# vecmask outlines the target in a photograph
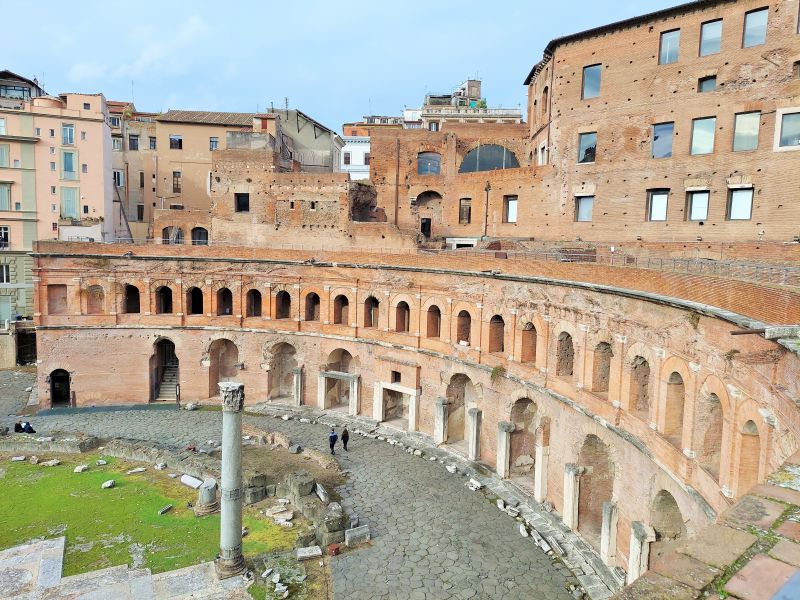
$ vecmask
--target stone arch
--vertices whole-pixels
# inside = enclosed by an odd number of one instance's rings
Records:
[[[217,316],[229,316],[233,314],[233,296],[231,290],[226,287],[220,287],[216,293]]]
[[[534,323],[527,321],[523,323],[521,335],[521,342],[520,361],[523,363],[535,364],[537,355],[538,332]]]
[[[225,338],[220,338],[213,341],[209,348],[209,397],[214,397],[219,395],[219,389],[218,384],[227,381],[232,381],[238,376],[238,372],[240,368],[238,348],[234,342]]]
[[[672,445],[679,449],[682,449],[682,438],[684,415],[684,409],[686,401],[686,388],[684,379],[678,371],[672,371],[667,378],[666,383],[666,391],[664,405],[664,422],[663,435]]]
[[[183,229],[177,226],[167,226],[162,229],[162,244],[184,244],[184,234]]]
[[[262,316],[262,294],[258,289],[252,288],[246,294],[246,317],[258,317]]]
[[[341,379],[326,377],[324,379],[325,391],[325,402],[324,406],[330,408],[335,408],[343,406],[349,406],[350,400],[350,387],[349,382]],[[343,348],[337,348],[328,355],[325,370],[343,373],[356,374],[360,371],[360,364],[357,358],[352,355],[349,351]]]
[[[151,392],[150,400],[178,401],[177,386],[179,382],[179,362],[174,341],[166,337],[160,337],[155,340],[149,363]]]
[[[592,378],[592,392],[604,394],[608,393],[611,369],[611,361],[613,357],[613,352],[611,344],[602,340],[595,347],[593,353]]]
[[[292,301],[291,294],[285,290],[279,290],[275,296],[275,319],[290,319],[292,316]]]
[[[609,446],[596,435],[590,433],[584,440],[578,456],[578,465],[586,470],[581,474],[578,503],[578,531],[594,549],[599,551],[603,516],[603,503],[612,501],[614,489],[615,467]]]
[[[350,302],[347,296],[343,294],[339,294],[334,298],[333,311],[333,324],[350,325],[349,309]]]
[[[290,344],[285,342],[280,342],[271,347],[269,354],[269,382],[268,397],[269,401],[289,403],[294,398],[294,371],[298,366],[296,348]]]
[[[456,319],[456,342],[458,343],[465,342],[468,346],[471,342],[472,316],[467,309],[458,311]]]
[[[408,303],[402,300],[395,305],[395,332],[409,333],[410,329],[411,310]]]
[[[205,228],[200,226],[192,228],[191,233],[191,241],[192,245],[208,245],[209,239],[208,230]]]
[[[493,144],[480,144],[467,152],[460,165],[458,172],[464,173],[499,170],[514,168],[518,168],[520,164],[514,152],[504,146],[491,143]]]
[[[122,290],[122,312],[126,314],[137,314],[141,312],[141,291],[136,285],[130,284],[124,284]]]
[[[202,289],[193,285],[186,292],[186,315],[200,315],[204,314],[204,297]]]
[[[514,431],[510,434],[509,471],[512,477],[525,477],[533,470],[534,464],[536,437],[536,418],[537,406],[530,398],[519,398],[511,407],[510,420],[515,426]]]
[[[722,449],[725,445],[727,417],[730,413],[730,404],[725,386],[716,376],[709,375],[703,383],[694,408],[694,438],[692,446],[699,465],[719,483],[722,467]]]
[[[557,335],[556,357],[556,376],[568,378],[574,377],[575,365],[574,366],[575,350],[572,335],[566,331],[562,331]]]
[[[446,443],[451,444],[462,442],[466,439],[466,411],[477,405],[475,387],[468,375],[461,373],[456,373],[451,377],[446,390],[446,396],[448,404],[447,410]]]
[[[87,314],[92,315],[104,314],[105,310],[105,293],[103,287],[99,285],[91,285],[86,288],[85,294],[86,300],[86,310]]]
[[[328,355],[325,370],[344,373],[357,374],[360,366],[360,361],[347,350],[343,348],[337,348]]]
[[[161,285],[156,288],[155,293],[155,306],[157,314],[173,314],[173,290],[168,285]]]
[[[489,324],[489,330],[488,351],[491,353],[500,353],[504,352],[505,346],[505,323],[501,315],[497,314],[491,317]]]
[[[441,338],[441,310],[438,305],[432,304],[427,308],[426,317],[426,338]]]
[[[380,301],[375,296],[371,295],[364,300],[364,327],[368,328],[379,327],[380,311]]]
[[[71,398],[72,393],[71,388],[71,377],[68,371],[59,368],[52,371],[48,377],[50,389],[50,397],[51,407],[57,407],[68,406],[72,405]]]
[[[738,434],[739,439],[738,448],[737,475],[737,488],[736,493],[737,497],[741,496],[760,481],[761,443],[761,434],[756,423],[753,419],[749,419],[742,424]]]
[[[307,293],[304,298],[304,321],[320,321],[321,315],[321,300],[319,294],[313,291]]]
[[[655,496],[650,509],[650,525],[654,529],[656,536],[656,542],[667,542],[677,540],[686,537],[686,525],[678,505],[673,495],[666,490],[662,489]]]

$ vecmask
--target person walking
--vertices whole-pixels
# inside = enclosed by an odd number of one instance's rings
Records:
[[[348,451],[347,445],[349,440],[349,433],[347,427],[345,426],[341,434],[341,440],[345,451]]]
[[[331,454],[335,456],[335,445],[338,439],[338,437],[333,427],[332,426],[328,437]]]

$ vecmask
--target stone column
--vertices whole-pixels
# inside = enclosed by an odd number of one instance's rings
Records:
[[[437,398],[435,405],[434,430],[434,443],[438,445],[444,443],[446,439],[447,413],[448,407],[447,398]]]
[[[416,394],[409,395],[408,416],[408,432],[417,432],[417,415],[419,398],[421,391],[418,387]]]
[[[511,434],[515,429],[515,424],[510,422],[500,421],[498,427],[496,465],[496,471],[499,476],[504,479],[509,477],[510,471],[510,450]]]
[[[577,529],[580,486],[580,476],[585,470],[584,468],[572,463],[565,464],[563,505],[562,518],[565,525],[569,528],[573,530]]]
[[[471,408],[467,411],[468,417],[468,459],[474,461],[478,460],[480,456],[480,430],[482,418],[482,411],[476,408]]]
[[[604,502],[603,505],[600,549],[600,556],[602,561],[608,566],[613,567],[616,554],[616,545],[618,514],[617,507],[615,502]]]
[[[318,375],[317,398],[318,408],[321,410],[325,410],[326,382],[326,377],[321,374]]]
[[[220,507],[217,497],[217,483],[215,479],[211,478],[206,478],[198,490],[198,498],[194,508],[194,512],[196,516],[202,516],[210,514],[217,511]]]
[[[655,532],[652,527],[639,521],[635,521],[631,523],[631,533],[628,566],[627,580],[626,584],[631,584],[648,570],[650,543],[656,540]]]
[[[372,418],[376,421],[380,422],[384,421],[384,390],[383,385],[379,382],[374,382]]]
[[[540,503],[545,501],[547,494],[548,460],[549,460],[549,446],[535,445],[535,452],[534,479],[534,498]]]
[[[348,381],[349,389],[349,404],[348,411],[350,416],[357,416],[359,412],[359,375],[351,375]]]
[[[302,366],[293,369],[293,395],[294,405],[301,406],[303,398],[303,367]]]
[[[243,573],[245,568],[242,550],[242,414],[244,398],[244,385],[236,382],[224,382],[218,384],[222,401],[223,420],[222,424],[221,465],[221,494],[220,556],[215,563],[218,578],[222,579]]]

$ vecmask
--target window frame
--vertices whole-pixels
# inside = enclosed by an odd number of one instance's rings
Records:
[[[459,212],[458,216],[460,225],[466,225],[471,224],[471,220],[472,198],[470,197],[459,198]]]
[[[747,111],[734,114],[734,120],[732,142],[732,152],[751,152],[758,149],[760,140],[761,111]],[[756,114],[756,130],[755,145],[751,148],[745,148],[737,149],[736,145],[737,135],[737,128],[739,117],[751,116]]]
[[[581,95],[582,100],[594,99],[599,97],[601,93],[602,79],[602,63],[596,63],[594,64],[583,66],[582,76]],[[586,79],[587,70],[597,68],[598,77],[597,86],[597,93],[588,97],[586,94],[586,89],[587,77]]]
[[[655,188],[647,191],[646,216],[646,222],[667,222],[669,214],[669,203],[670,189],[664,188]],[[663,211],[663,218],[653,218],[653,214],[654,205],[653,201],[655,195],[664,195],[665,197]]]
[[[776,110],[775,114],[776,122],[774,130],[773,147],[773,151],[778,152],[788,152],[800,150],[800,143],[793,145],[781,145],[783,134],[784,124],[784,120],[787,115],[800,115],[800,107],[785,107]]]
[[[702,222],[707,220],[710,207],[711,193],[709,189],[696,189],[687,191],[685,220],[693,222]],[[692,214],[694,206],[694,196],[697,194],[705,194],[706,196],[705,216],[701,218],[693,218]]]
[[[239,213],[250,213],[249,198],[249,192],[234,192],[234,212]],[[241,207],[245,206],[244,201],[246,201],[246,208]]]
[[[172,192],[178,194],[182,193],[182,172],[172,170]]]
[[[61,123],[62,133],[62,146],[75,146],[75,125],[71,123]],[[70,132],[69,136],[66,132]]]
[[[139,134],[128,134],[128,151],[139,151]]]
[[[673,157],[673,151],[675,132],[675,121],[668,121],[670,122],[653,123],[651,127],[651,159],[665,159]],[[665,126],[670,124],[669,154],[662,156],[655,156],[656,134],[656,127]]]
[[[766,44],[769,24],[769,6],[753,9],[745,12],[742,25],[742,48],[752,48]],[[746,45],[747,29],[747,21],[750,16],[762,12],[766,14],[766,21],[764,24],[763,40],[757,43]]]
[[[122,136],[112,136],[112,151],[122,151],[123,141],[123,140]]]
[[[690,141],[690,156],[706,156],[714,153],[716,140],[716,122],[717,118],[715,114],[714,116],[696,118],[692,120],[692,125]],[[695,140],[695,130],[697,122],[713,120],[713,137],[710,151],[706,152],[694,152]]]
[[[717,80],[717,75],[715,74],[698,78],[697,92],[702,94],[707,93],[712,93],[718,91]],[[709,90],[703,90],[703,84],[713,80],[714,84],[714,88]]]
[[[219,149],[219,137],[217,136],[209,136],[209,151],[214,151]]]
[[[575,196],[574,211],[574,222],[593,222],[593,209],[596,196],[587,194],[588,195]],[[580,218],[581,204],[588,200],[590,201],[589,212],[589,218]]]
[[[660,32],[659,44],[658,65],[665,65],[678,63],[680,58],[680,40],[681,36],[680,34],[681,30],[679,27]],[[675,59],[667,62],[663,61],[664,45],[664,39],[667,34],[675,33],[676,31],[678,35],[677,42],[677,48],[675,54]]]
[[[157,148],[157,140],[156,136],[148,136],[149,140],[149,149],[152,150],[156,150]]]
[[[343,153],[343,164],[346,166],[352,165],[351,164],[352,155],[350,151],[346,151],[344,152]]]
[[[0,284],[10,284],[12,283],[11,279],[10,264],[5,263],[0,265]]]
[[[701,23],[700,30],[698,53],[700,57],[712,56],[721,53],[723,33],[723,18],[717,18]],[[703,37],[704,29],[707,25],[711,25],[716,23],[720,23],[719,44],[715,52],[703,53]]]
[[[578,153],[577,164],[595,164],[597,157],[597,131],[593,131],[589,132],[578,132]],[[582,141],[585,136],[591,136],[592,134],[594,137],[594,146],[595,150],[591,160],[582,160],[581,157],[582,153],[581,151],[583,146]],[[592,146],[588,146],[583,152],[584,156],[586,154],[586,150],[587,150]]]
[[[9,226],[0,226],[0,249],[6,249],[10,248],[10,230]]]
[[[728,193],[728,199],[726,213],[726,220],[731,221],[748,221],[752,220],[754,193],[754,187],[739,187],[737,188],[729,188]],[[734,197],[737,192],[742,192],[747,191],[750,193],[749,198],[749,209],[747,218],[733,218],[733,205]]]
[[[516,224],[518,220],[518,195],[503,195],[503,223],[510,224]],[[512,221],[511,208],[513,202],[513,219]]]
[[[182,150],[182,134],[169,134],[169,148],[172,150]]]

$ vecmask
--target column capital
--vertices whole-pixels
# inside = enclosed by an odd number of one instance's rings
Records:
[[[479,416],[481,414],[481,410],[475,407],[468,409],[468,414],[473,417]]]
[[[654,529],[650,526],[640,521],[633,521],[631,524],[631,534],[638,542],[650,542],[655,541],[656,537]]]
[[[244,395],[244,384],[233,382],[223,382],[218,384],[220,391],[223,412],[239,412],[243,409]]]
[[[514,431],[516,427],[514,423],[509,422],[505,421],[499,421],[498,424],[498,430],[501,432],[510,433]]]

